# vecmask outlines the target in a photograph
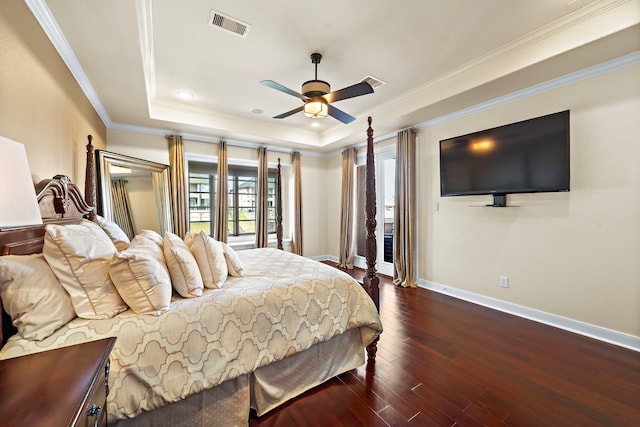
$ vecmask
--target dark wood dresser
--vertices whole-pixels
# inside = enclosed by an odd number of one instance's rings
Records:
[[[106,400],[109,363],[109,356],[116,338],[109,338],[0,361],[0,426],[107,426]]]

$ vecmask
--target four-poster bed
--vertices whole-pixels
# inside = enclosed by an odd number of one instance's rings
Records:
[[[200,298],[172,297],[168,309],[158,316],[140,315],[129,309],[110,318],[90,319],[76,317],[39,342],[23,338],[12,324],[10,316],[2,309],[0,360],[117,335],[111,358],[108,409],[109,424],[118,425],[152,425],[159,421],[177,423],[207,423],[211,425],[246,425],[250,406],[260,415],[336,375],[361,365],[364,361],[363,347],[367,349],[368,363],[375,363],[376,344],[382,329],[378,315],[378,280],[375,269],[375,201],[367,202],[367,272],[364,281],[365,292],[350,276],[336,269],[281,250],[259,249],[234,252],[235,262],[244,265],[244,277],[231,277],[218,289],[205,289]],[[84,218],[95,219],[96,175],[93,149],[89,135],[84,199],[77,187],[65,176],[58,176],[38,186],[37,192],[44,225],[0,231],[0,251],[6,261],[20,255],[42,253],[50,232],[47,228],[82,224],[91,229]],[[375,174],[373,170],[373,133],[370,117],[367,133],[367,197],[375,196]],[[278,163],[277,195],[280,199],[277,212],[278,248],[282,247],[282,228],[280,167]],[[175,328],[184,332],[175,336]]]
[[[283,221],[282,212],[282,186],[281,179],[282,179],[280,158],[278,158],[277,165],[276,188],[276,227],[277,249],[283,249],[283,236],[282,219]]]

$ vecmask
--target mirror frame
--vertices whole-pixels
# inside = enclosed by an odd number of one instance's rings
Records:
[[[169,231],[173,232],[173,228],[172,213],[170,195],[170,166],[155,162],[136,158],[116,153],[96,149],[97,180],[98,200],[98,214],[109,220],[113,220],[111,204],[111,174],[110,170],[112,166],[116,166],[125,168],[140,169],[160,174],[164,194],[166,195],[162,201],[164,211],[166,212],[166,218]],[[164,235],[164,230],[159,230],[160,234]]]

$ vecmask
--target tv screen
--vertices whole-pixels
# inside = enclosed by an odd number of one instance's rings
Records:
[[[490,194],[501,196],[512,193],[546,192],[569,191],[569,110],[440,141],[440,174],[441,196],[477,195]]]

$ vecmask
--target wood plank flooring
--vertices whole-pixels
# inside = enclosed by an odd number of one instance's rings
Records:
[[[384,331],[379,342],[375,365],[364,366],[333,379],[259,418],[252,414],[249,426],[354,426],[640,426],[640,353],[618,347],[423,289],[400,289],[391,284],[389,279],[381,277],[381,315]],[[351,274],[360,278],[363,271],[353,270]]]

